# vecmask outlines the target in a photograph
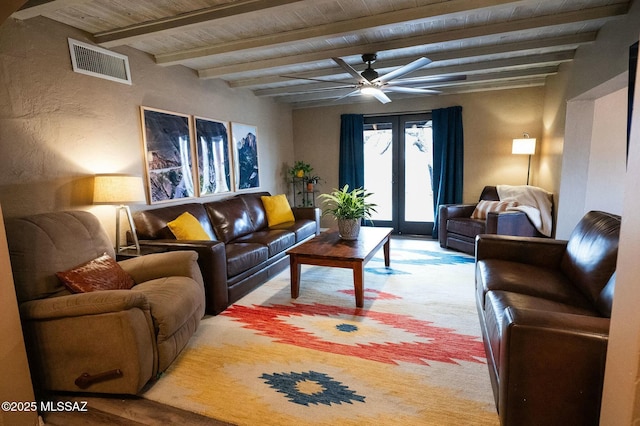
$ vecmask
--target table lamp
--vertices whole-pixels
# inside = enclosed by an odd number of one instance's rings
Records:
[[[529,155],[528,171],[527,176],[527,185],[529,185],[530,170],[531,160],[531,155],[535,154],[536,142],[536,138],[530,138],[528,133],[524,133],[522,138],[517,139],[513,139],[512,150],[512,154],[522,154]]]
[[[129,248],[134,248],[139,255],[140,248],[129,206],[128,204],[133,204],[140,203],[145,201],[144,185],[141,177],[123,175],[110,174],[108,175],[96,175],[94,179],[94,189],[93,200],[94,204],[109,204],[118,205],[116,212],[116,253]],[[120,214],[123,209],[126,213],[135,247],[126,246],[121,248],[120,237]]]

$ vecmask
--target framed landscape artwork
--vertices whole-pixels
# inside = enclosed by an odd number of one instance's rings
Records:
[[[199,195],[202,196],[228,192],[232,191],[232,173],[231,162],[230,141],[227,123],[222,122],[199,117],[194,117],[195,125],[195,141],[197,156],[197,165],[199,189]]]
[[[141,107],[143,138],[148,181],[149,199],[152,204],[180,199],[195,197],[196,193],[194,185],[192,156],[193,150],[191,136],[191,121],[188,115],[154,109],[146,107]]]
[[[237,123],[231,123],[231,132],[233,143],[235,181],[236,189],[240,190],[256,188],[260,187],[258,160],[258,147],[257,130],[255,126]]]

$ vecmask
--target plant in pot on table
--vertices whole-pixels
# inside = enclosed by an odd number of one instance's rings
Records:
[[[362,219],[371,220],[371,213],[376,212],[375,208],[377,205],[370,202],[366,199],[372,195],[363,188],[356,188],[350,191],[348,185],[344,185],[343,189],[335,189],[330,193],[320,195],[319,198],[323,200],[323,215],[332,215],[337,219],[338,223],[339,234],[342,239],[349,240],[355,240],[358,236]]]

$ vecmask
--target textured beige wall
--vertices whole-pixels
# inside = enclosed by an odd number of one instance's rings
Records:
[[[326,192],[338,186],[338,171],[340,120],[340,114],[353,113],[369,115],[414,112],[459,105],[463,107],[463,123],[465,143],[464,189],[463,197],[466,202],[476,201],[485,185],[507,184],[522,185],[526,183],[528,156],[511,155],[512,139],[520,137],[525,130],[533,137],[540,137],[542,133],[542,117],[544,101],[544,88],[526,88],[450,96],[436,96],[419,99],[397,100],[383,106],[377,102],[293,110],[293,132],[295,144],[295,158],[310,162],[318,174],[326,180],[320,190]],[[532,158],[532,171],[531,184],[536,184],[536,173],[537,155]]]
[[[0,160],[0,201],[7,217],[67,209],[91,209],[101,218],[108,231],[113,235],[114,221],[113,209],[108,206],[91,207],[91,176],[97,173],[125,173],[144,176],[144,167],[139,106],[146,106],[216,119],[256,125],[258,130],[260,174],[262,189],[272,192],[283,192],[286,188],[280,175],[283,164],[293,159],[291,112],[288,106],[279,105],[270,100],[258,99],[249,91],[230,89],[222,80],[199,80],[194,71],[178,66],[164,68],[156,65],[148,55],[130,48],[113,49],[129,57],[133,82],[131,86],[72,72],[67,37],[88,42],[86,34],[44,18],[36,18],[21,22],[10,18],[0,26],[0,142],[2,149]]]

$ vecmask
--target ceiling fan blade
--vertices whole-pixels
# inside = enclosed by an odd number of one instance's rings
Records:
[[[401,77],[427,65],[432,62],[429,58],[422,57],[410,63],[373,80],[373,82],[385,83],[395,78]]]
[[[380,90],[376,91],[378,92],[373,93],[373,95],[377,100],[383,104],[385,104],[391,102],[391,99],[384,93]]]
[[[332,60],[338,65],[342,68],[359,81],[363,81],[364,79],[357,71],[343,60],[342,59],[337,57],[333,57]]]
[[[416,86],[422,86],[427,85],[431,83],[438,83],[458,81],[463,81],[467,79],[467,75],[452,75],[450,76],[421,77],[402,80],[393,81],[386,83],[389,85]]]
[[[351,86],[352,87],[356,87],[356,86],[352,81],[340,80],[332,80],[326,79],[312,78],[300,77],[285,75],[280,75],[279,77],[292,79],[303,80],[313,81],[326,83],[339,84],[346,84]]]
[[[360,93],[359,89],[357,89],[355,90],[350,92],[346,94],[335,99],[334,100],[334,101],[338,101],[353,95],[356,94]]]
[[[389,91],[401,93],[416,94],[438,94],[443,93],[436,90],[428,89],[416,88],[397,86],[385,86],[384,90]]]

